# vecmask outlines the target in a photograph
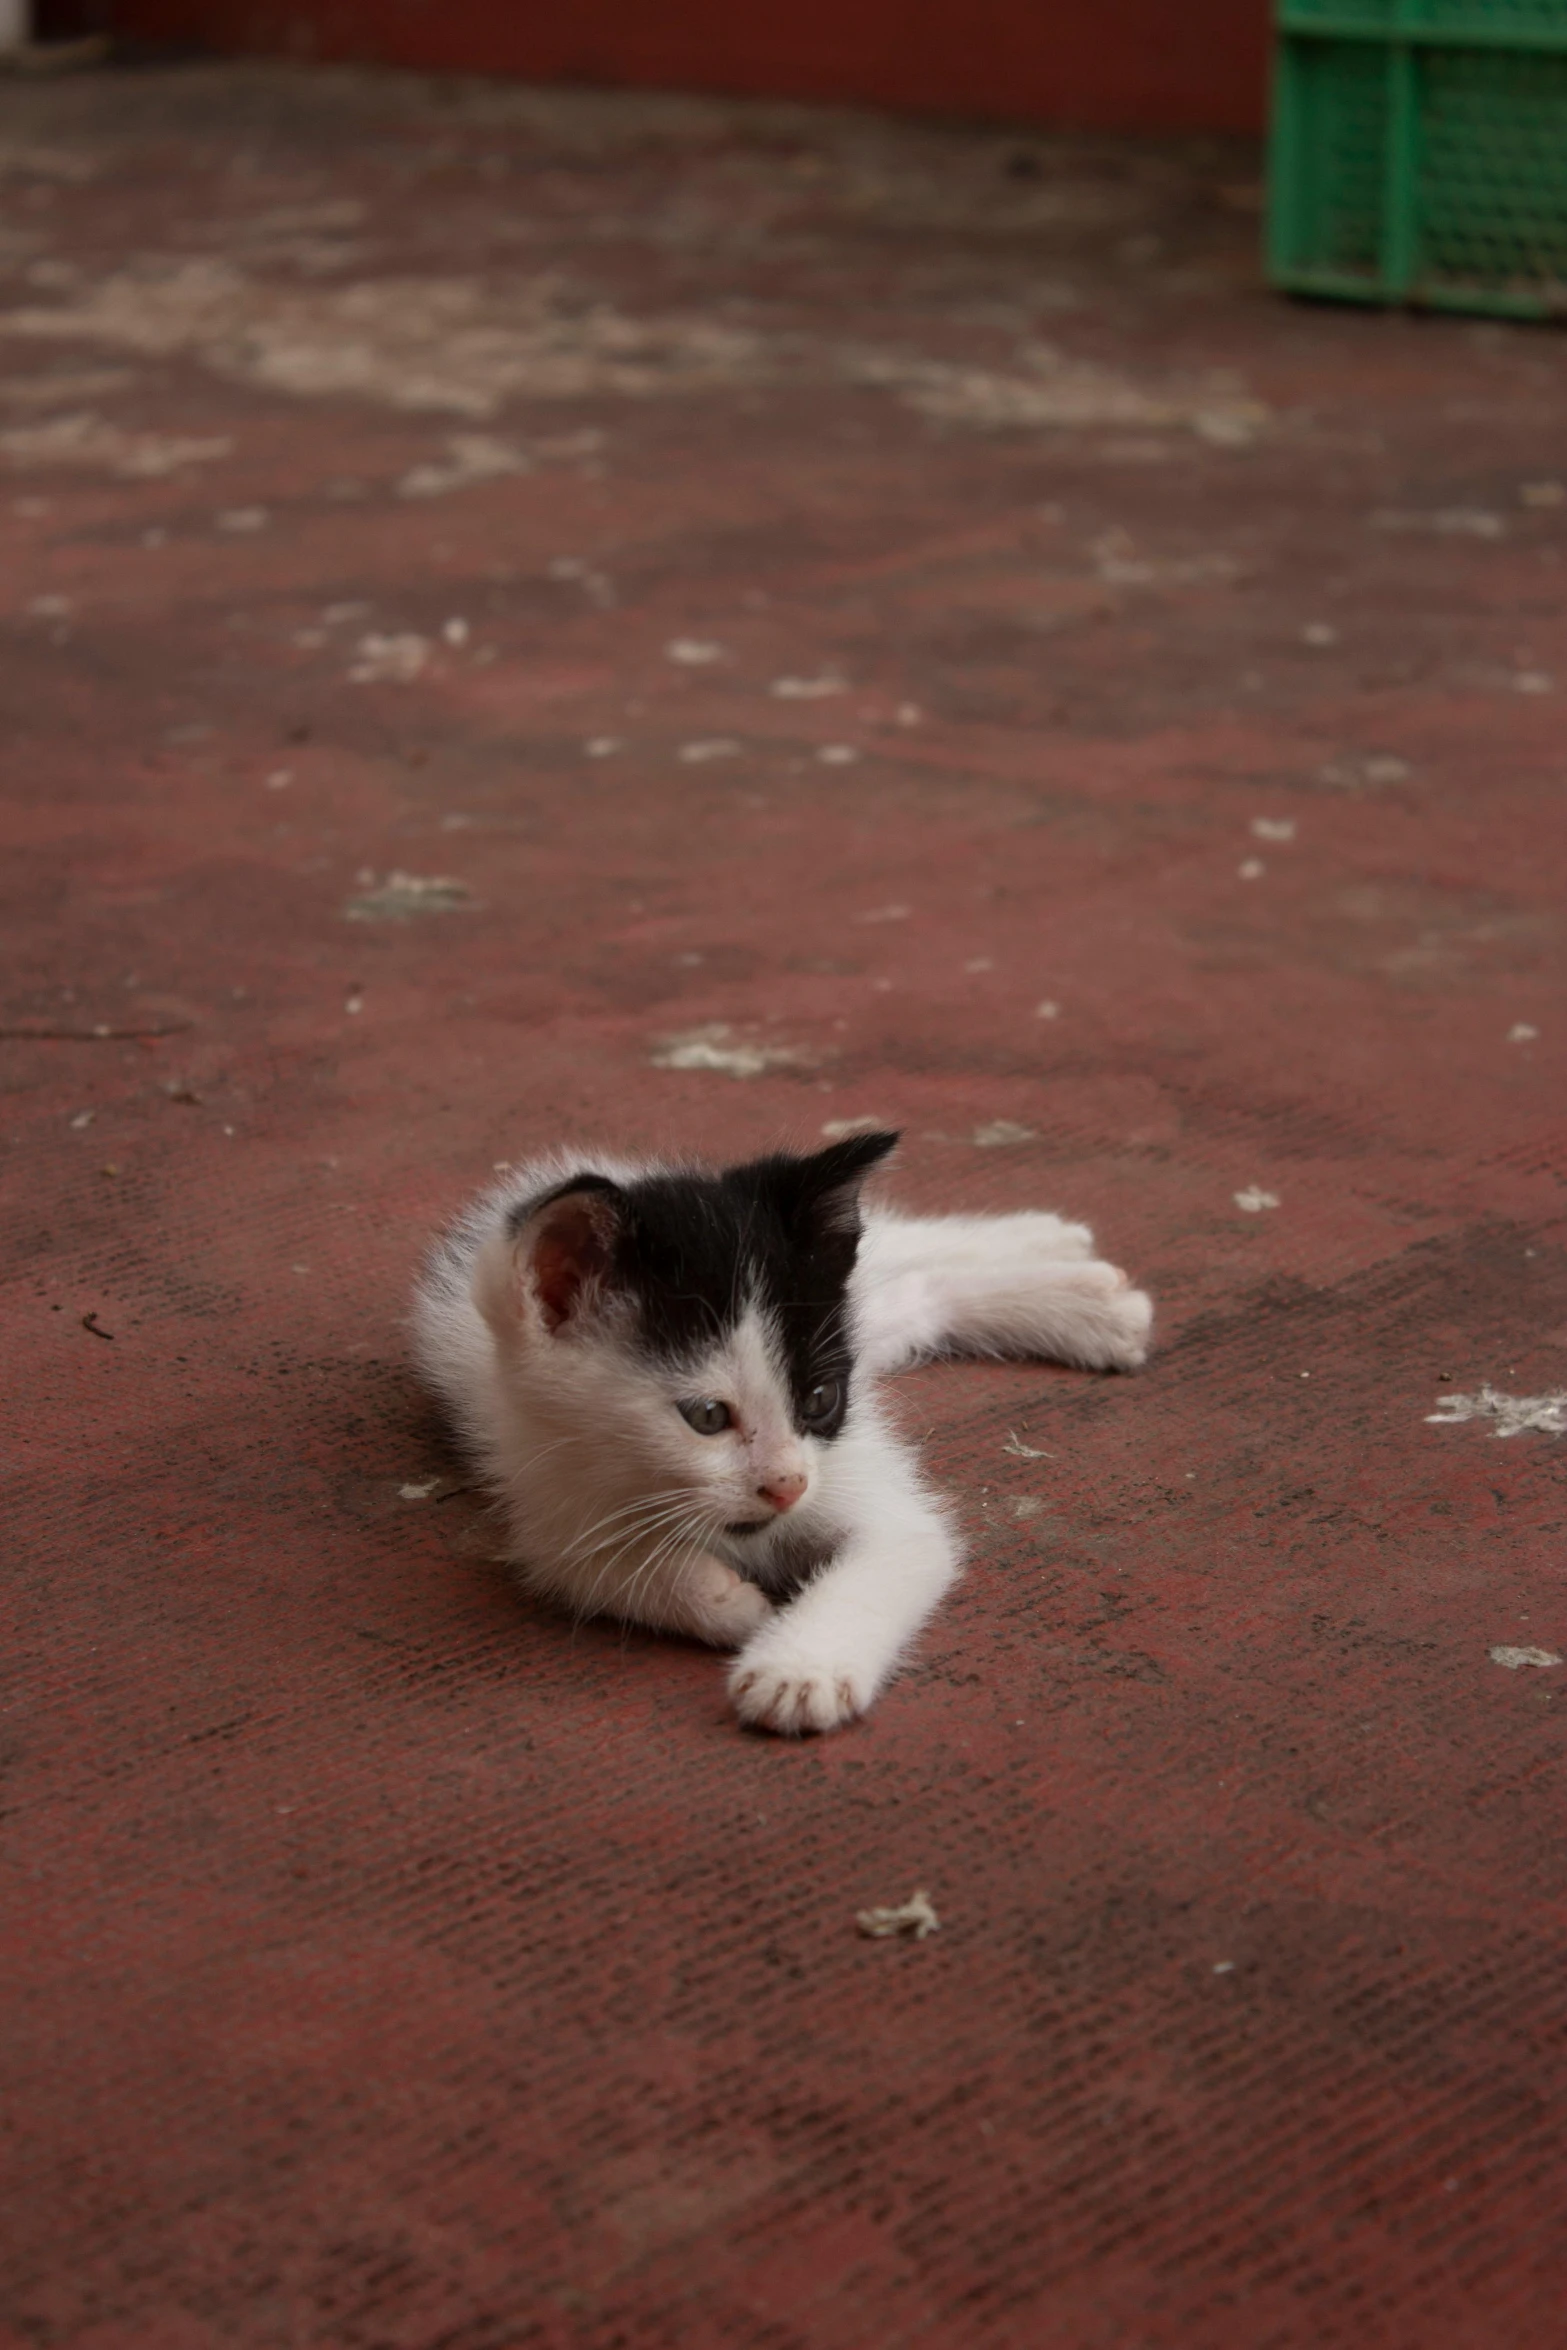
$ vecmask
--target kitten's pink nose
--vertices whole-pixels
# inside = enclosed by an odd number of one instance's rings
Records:
[[[759,1496],[781,1514],[790,1509],[801,1497],[806,1489],[807,1477],[803,1472],[778,1473],[757,1489]]]

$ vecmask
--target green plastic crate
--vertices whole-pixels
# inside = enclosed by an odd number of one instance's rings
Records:
[[[1270,276],[1277,286],[1300,293],[1378,303],[1404,303],[1528,318],[1567,317],[1567,0],[1280,0],[1268,226]]]

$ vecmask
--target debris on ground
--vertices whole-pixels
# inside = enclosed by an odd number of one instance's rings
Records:
[[[462,909],[472,904],[472,895],[466,883],[451,876],[421,876],[394,870],[378,885],[371,876],[359,894],[349,900],[343,908],[345,918],[354,921],[400,921]]]
[[[428,641],[414,632],[393,635],[369,634],[361,638],[358,649],[359,657],[347,674],[354,683],[388,681],[408,684],[418,677],[425,667],[429,650]]]
[[[653,1067],[680,1071],[702,1070],[743,1078],[754,1078],[771,1069],[797,1063],[802,1056],[792,1048],[737,1038],[728,1023],[710,1023],[666,1037],[651,1057]]]
[[[1567,1389],[1536,1396],[1510,1397],[1486,1383],[1475,1394],[1453,1394],[1437,1399],[1437,1410],[1425,1416],[1428,1424],[1451,1425],[1488,1417],[1496,1421],[1495,1435],[1506,1438],[1528,1430],[1556,1434],[1567,1433]]]
[[[900,1937],[920,1941],[940,1928],[940,1919],[925,1891],[919,1889],[904,1903],[895,1907],[874,1907],[857,1913],[857,1928],[865,1937],[883,1939]]]

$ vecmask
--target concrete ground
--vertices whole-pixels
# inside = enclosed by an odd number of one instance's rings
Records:
[[[1567,1606],[1559,1479],[1566,1379],[1564,344],[1551,332],[1290,308],[1257,282],[1257,156],[737,107],[204,67],[0,86],[0,392],[7,1471],[3,2350],[857,2350],[907,2344],[1095,2350],[1541,2350],[1560,2343],[1567,1863],[1561,1785]],[[901,1406],[967,1528],[969,1575],[868,1724],[813,1744],[737,1732],[710,1654],[545,1614],[507,1581],[492,1525],[410,1382],[403,1310],[425,1238],[503,1159],[586,1138],[738,1155],[871,1116],[905,1130],[890,1195],[928,1207],[1070,1209],[1157,1294],[1161,1343],[1138,1378],[950,1365],[908,1379]],[[855,1913],[926,1889],[942,1927],[919,1944],[862,1939]]]

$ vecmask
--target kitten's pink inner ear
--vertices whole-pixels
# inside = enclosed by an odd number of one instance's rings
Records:
[[[600,1194],[567,1194],[546,1208],[532,1237],[530,1253],[532,1278],[547,1328],[554,1331],[567,1321],[588,1293],[602,1285],[609,1272],[616,1229],[614,1210]]]

